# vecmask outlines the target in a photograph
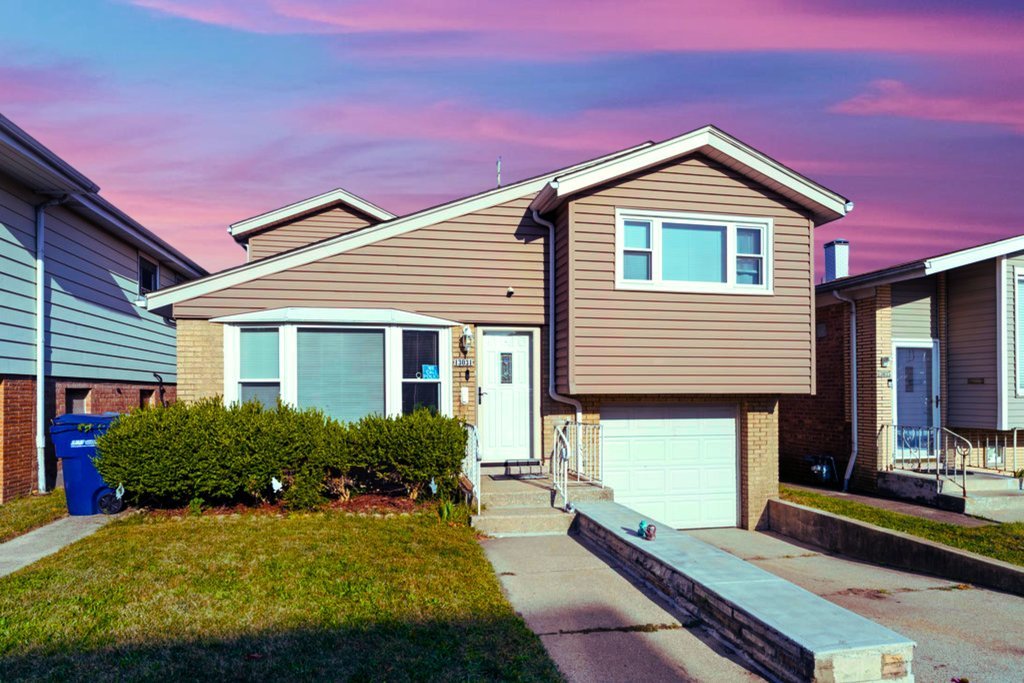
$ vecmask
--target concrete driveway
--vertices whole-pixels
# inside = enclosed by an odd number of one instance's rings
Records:
[[[917,642],[913,668],[918,682],[947,682],[954,677],[968,678],[972,681],[1024,682],[1024,598],[976,588],[958,586],[950,581],[887,569],[826,554],[776,535],[731,529],[688,531],[700,539],[726,550],[833,602],[895,630]]]
[[[640,590],[616,570],[569,535],[493,538],[481,541],[511,603],[532,630],[538,634],[550,655],[569,681],[720,681],[737,682],[763,680],[746,668],[742,659],[722,645],[703,627],[683,625],[678,616]]]

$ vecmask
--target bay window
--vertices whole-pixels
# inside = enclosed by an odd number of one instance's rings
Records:
[[[302,328],[297,329],[297,406],[301,408],[318,407],[328,416],[341,421],[355,421],[369,414],[385,414],[385,331],[377,329]]]
[[[647,211],[618,210],[616,224],[616,288],[623,289],[666,291],[771,293],[771,243],[772,221],[768,219]]]

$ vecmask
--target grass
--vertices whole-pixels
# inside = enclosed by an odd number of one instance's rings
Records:
[[[470,528],[442,523],[433,512],[386,519],[325,512],[282,516],[265,514],[189,517],[138,515],[109,524],[91,537],[0,581],[0,680],[98,681],[237,680],[441,680],[561,680],[539,640],[513,611]]]
[[[785,500],[916,536],[1014,564],[1024,566],[1024,523],[994,524],[977,527],[967,527],[925,519],[886,510],[866,504],[784,486],[780,486],[781,497]]]
[[[14,499],[0,506],[0,542],[6,541],[67,515],[66,502],[63,489],[58,489],[47,495],[33,495]]]

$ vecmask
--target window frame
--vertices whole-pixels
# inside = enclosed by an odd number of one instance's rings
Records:
[[[772,218],[700,213],[617,208],[615,219],[615,247],[614,266],[615,290],[762,295],[774,295],[773,266],[774,222]],[[666,280],[662,278],[663,263],[662,234],[665,222],[671,223],[675,222],[726,228],[726,282],[710,282]],[[624,279],[624,251],[636,251],[625,247],[625,221],[648,221],[651,225],[651,280]],[[762,283],[754,285],[737,283],[737,257],[755,257],[755,255],[737,254],[737,231],[742,228],[761,230],[762,254]]]
[[[449,327],[398,325],[293,322],[277,324],[259,323],[226,324],[224,338],[224,401],[228,405],[239,401],[240,363],[240,333],[242,329],[279,329],[279,393],[282,403],[297,407],[298,393],[298,329],[322,328],[337,330],[375,330],[384,332],[384,380],[385,412],[389,417],[402,415],[402,367],[403,355],[402,330],[433,331],[438,333],[439,355],[439,412],[446,416],[454,416],[453,402],[452,331]]]
[[[159,262],[146,256],[141,251],[138,252],[137,275],[138,294],[146,294],[160,289],[160,279],[161,275]],[[142,275],[142,267],[143,261],[154,268],[154,275],[156,287],[151,289],[143,286]]]
[[[1020,323],[1020,307],[1022,303],[1021,288],[1024,284],[1024,268],[1014,265],[1012,269],[1014,285],[1013,295],[1014,299],[1013,321],[1014,327],[1014,354],[1015,394],[1017,398],[1024,397],[1024,372],[1021,371],[1024,364],[1024,354],[1022,350],[1024,342],[1024,327]]]
[[[244,327],[239,327],[236,333],[235,354],[234,364],[235,368],[234,377],[234,402],[240,401],[243,384],[256,385],[267,385],[276,384],[278,388],[278,396],[283,400],[284,391],[283,382],[284,359],[283,336],[281,329],[277,326],[271,325],[246,325],[245,330],[264,331],[275,330],[278,335],[278,372],[276,378],[265,377],[257,378],[241,378],[241,331]]]
[[[442,337],[441,332],[438,328],[416,327],[399,327],[398,333],[401,349],[399,356],[401,362],[398,366],[399,384],[399,392],[397,398],[399,411],[404,413],[404,385],[408,383],[427,384],[438,384],[438,412],[443,414],[444,392],[443,368],[441,364],[443,355],[442,350]],[[406,331],[413,332],[428,332],[436,334],[438,349],[438,380],[420,378],[404,378],[404,335]]]

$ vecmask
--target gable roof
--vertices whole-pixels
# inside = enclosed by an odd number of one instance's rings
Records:
[[[815,291],[822,293],[838,290],[892,283],[936,274],[1001,256],[1024,251],[1024,235],[1020,235],[907,262],[857,275],[844,277],[817,285]]]
[[[238,241],[244,241],[242,237],[257,231],[305,214],[316,212],[337,205],[342,204],[381,222],[395,219],[395,215],[366,200],[340,188],[336,188],[325,193],[296,202],[232,224],[228,227],[228,232]]]
[[[204,278],[153,292],[147,295],[148,309],[157,309],[258,278],[349,251],[362,246],[462,216],[536,193],[558,173],[585,167],[654,144],[648,141],[639,145],[562,169],[432,207],[355,231],[300,247],[272,256],[224,270]]]
[[[530,206],[542,213],[552,210],[568,197],[591,188],[690,154],[699,152],[730,168],[735,170],[811,211],[818,225],[843,217],[853,209],[853,203],[839,194],[820,185],[749,146],[714,126],[710,125],[598,164],[557,174],[538,194]]]

